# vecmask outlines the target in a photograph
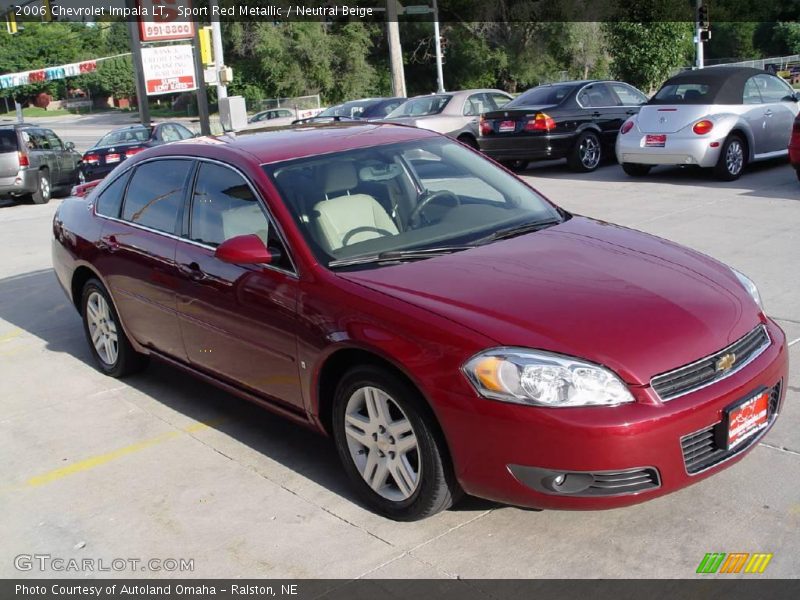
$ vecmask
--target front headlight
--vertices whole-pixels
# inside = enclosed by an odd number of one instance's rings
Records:
[[[764,311],[764,306],[758,289],[754,282],[742,273],[731,267],[731,270],[759,307],[763,313]]]
[[[612,372],[604,367],[569,357],[542,351],[507,347],[492,349],[481,353],[469,360],[463,367],[463,371],[481,396],[492,399],[522,404],[552,407],[600,406],[611,406],[635,401],[624,383]]]

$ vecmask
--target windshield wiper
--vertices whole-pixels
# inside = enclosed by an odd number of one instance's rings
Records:
[[[373,263],[396,262],[425,259],[474,248],[474,245],[453,245],[420,249],[416,249],[385,251],[377,254],[362,255],[330,261],[327,266],[331,268]]]
[[[562,223],[563,219],[549,219],[547,220],[536,221],[501,229],[483,238],[477,240],[476,244],[479,245],[490,243],[499,240],[506,239],[529,233],[538,231],[554,225]]]

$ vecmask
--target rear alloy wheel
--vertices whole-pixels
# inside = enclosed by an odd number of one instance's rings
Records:
[[[580,135],[570,152],[567,158],[568,165],[571,170],[581,172],[588,172],[593,171],[599,166],[602,156],[602,149],[600,140],[597,134],[591,131],[587,131]]]
[[[393,373],[376,367],[365,366],[355,368],[345,375],[337,389],[333,414],[333,433],[338,452],[344,467],[361,498],[378,513],[398,521],[411,521],[426,518],[451,506],[460,491],[434,432],[430,416],[417,392]]]
[[[77,170],[76,183],[79,185],[86,183],[86,177],[82,167],[79,167]]]
[[[743,139],[738,135],[732,134],[726,140],[722,147],[719,159],[714,169],[714,173],[717,178],[724,181],[732,181],[739,178],[743,170],[746,163],[746,148]]]
[[[49,176],[49,170],[45,169],[40,170],[37,185],[37,190],[31,194],[31,199],[34,204],[47,204],[51,198],[52,191]]]
[[[621,165],[625,173],[630,176],[635,177],[641,177],[646,175],[651,171],[652,165],[629,163],[622,163]]]
[[[461,135],[456,140],[478,151],[479,146],[475,138],[470,135]]]
[[[97,279],[90,279],[84,287],[81,307],[86,337],[99,368],[106,374],[113,377],[123,377],[140,370],[146,365],[147,357],[134,350],[121,326],[117,315],[105,289]]]

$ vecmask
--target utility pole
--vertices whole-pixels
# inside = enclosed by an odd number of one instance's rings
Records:
[[[207,91],[204,78],[204,67],[200,53],[200,30],[199,23],[195,23],[194,29],[195,31],[193,52],[195,67],[195,77],[197,86],[196,96],[200,129],[201,135],[207,136],[211,134],[209,110]]]
[[[144,79],[143,69],[141,57],[141,45],[139,25],[139,21],[135,19],[128,20],[128,26],[130,41],[131,56],[136,88],[137,105],[141,123],[146,126],[150,125],[150,119],[148,101]],[[132,10],[136,8],[136,4],[135,0],[126,0],[126,7]]]
[[[398,4],[397,0],[386,0],[387,33],[388,37],[392,86],[394,96],[399,97],[404,97],[407,95],[405,82],[402,51],[399,32],[398,13]]]
[[[216,82],[217,98],[219,100],[227,97],[227,85],[221,82],[220,73],[224,66],[224,61],[220,19],[211,18],[213,54],[214,58],[214,67],[217,75]],[[217,0],[209,0],[209,4],[212,11],[217,5]]]
[[[443,76],[442,53],[438,8],[437,0],[433,0],[434,38],[435,36],[435,49],[437,73],[437,93],[444,93],[445,91]]]
[[[703,4],[703,0],[696,0],[695,42],[696,46],[696,68],[700,69],[704,68],[704,51],[703,38],[708,29],[708,9]]]

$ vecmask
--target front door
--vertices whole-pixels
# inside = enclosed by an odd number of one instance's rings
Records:
[[[797,113],[797,103],[792,99],[794,91],[790,86],[776,76],[768,74],[761,74],[754,77],[759,89],[763,103],[767,134],[767,145],[766,152],[786,151],[792,129],[794,118]]]
[[[176,313],[176,289],[178,282],[175,260],[175,251],[181,211],[192,165],[192,160],[167,159],[140,164],[135,170],[128,184],[126,175],[113,182],[97,197],[96,213],[109,218],[104,220],[96,266],[103,273],[121,318],[129,333],[141,344],[178,359],[186,359]],[[117,195],[122,193],[127,188],[120,210]]]
[[[188,208],[190,218],[184,231],[184,241],[178,242],[176,260],[181,277],[178,298],[180,324],[189,361],[200,369],[248,390],[298,408],[303,408],[296,354],[296,311],[298,282],[280,235],[248,182],[239,172],[221,164],[201,161]],[[257,234],[268,247],[281,253],[283,258],[274,265],[239,265],[226,263],[214,257],[215,248],[225,240],[245,234]]]

